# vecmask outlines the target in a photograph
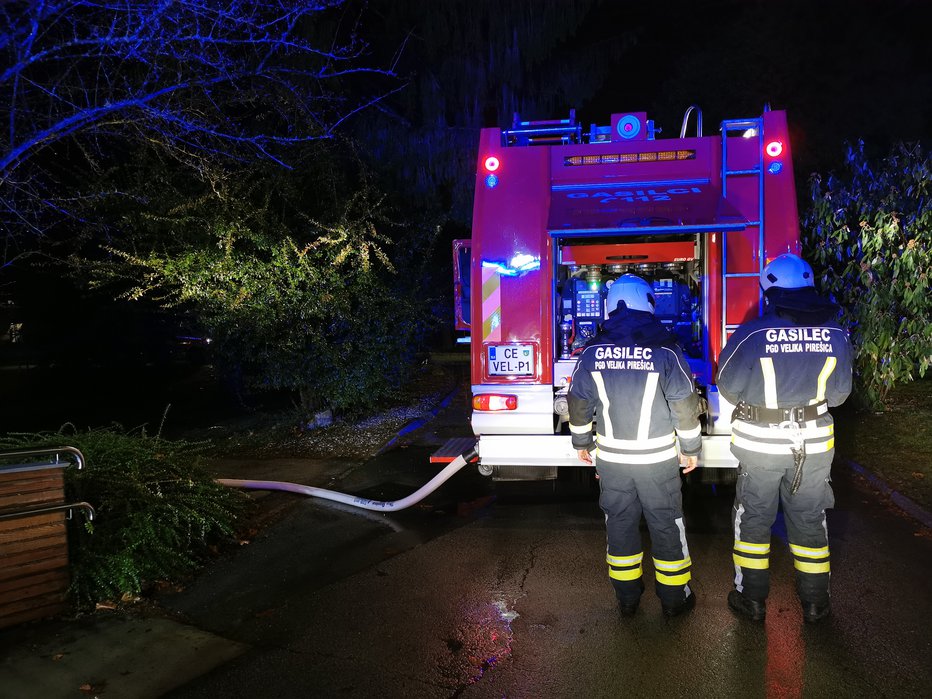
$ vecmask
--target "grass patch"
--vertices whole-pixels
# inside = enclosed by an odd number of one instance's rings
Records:
[[[837,416],[836,450],[839,457],[855,461],[881,478],[892,487],[927,509],[932,509],[932,376],[895,388],[887,398],[885,410],[880,413],[840,411]]]

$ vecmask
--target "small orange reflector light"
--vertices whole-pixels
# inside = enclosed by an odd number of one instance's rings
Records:
[[[500,162],[498,158],[494,156],[490,156],[485,159],[484,164],[487,171],[491,172],[495,172],[500,166]]]
[[[783,152],[784,147],[782,142],[778,141],[771,141],[766,145],[765,150],[766,154],[771,157],[776,157],[780,156]]]
[[[487,394],[474,395],[472,403],[474,410],[483,411],[495,411],[516,410],[518,402],[516,395]]]

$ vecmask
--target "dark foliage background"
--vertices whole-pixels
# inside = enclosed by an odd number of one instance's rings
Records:
[[[686,106],[701,105],[707,134],[723,119],[758,114],[765,103],[788,110],[803,212],[809,174],[842,167],[844,143],[864,139],[866,155],[884,154],[895,141],[924,141],[932,134],[932,51],[925,35],[932,8],[919,0],[879,2],[724,0],[643,4],[602,0],[429,2],[418,0],[331,0],[299,4],[230,0],[219,4],[190,0],[156,6],[120,1],[62,0],[39,4],[12,1],[0,10],[2,33],[0,195],[4,245],[0,287],[0,306],[14,322],[30,310],[22,335],[38,346],[88,334],[88,311],[61,313],[75,296],[87,297],[77,308],[105,308],[118,295],[181,312],[218,338],[217,355],[239,386],[297,389],[303,406],[350,405],[338,393],[383,397],[405,377],[403,367],[426,346],[451,347],[450,240],[469,235],[476,140],[480,126],[509,125],[515,112],[526,118],[563,118],[574,107],[582,125],[608,123],[611,112],[646,110],[668,136],[677,134]],[[371,267],[340,258],[349,267],[335,274],[332,229],[356,222],[352,241],[357,261],[378,250]],[[400,369],[380,386],[359,382],[370,375],[345,358],[368,353]],[[304,281],[282,285],[288,254],[314,249]],[[55,260],[84,260],[68,281]],[[348,213],[362,200],[369,202],[371,217]],[[368,342],[375,331],[388,345]],[[260,314],[259,307],[292,310]],[[340,299],[324,310],[320,299]],[[223,275],[223,263],[241,273]]]
[[[842,306],[843,324],[848,328],[857,357],[855,367],[856,397],[869,408],[880,411],[894,386],[924,376],[932,362],[932,201],[932,158],[918,146],[897,145],[884,158],[867,158],[862,142],[849,146],[844,169],[824,179],[814,175],[811,182],[811,205],[804,220],[804,243],[820,279],[820,287]]]

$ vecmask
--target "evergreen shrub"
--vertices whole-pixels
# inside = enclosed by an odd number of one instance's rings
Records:
[[[896,145],[885,159],[870,159],[865,153],[863,142],[848,146],[843,171],[824,178],[815,174],[811,180],[811,207],[803,221],[803,242],[807,259],[813,264],[822,290],[839,303],[857,355],[855,373],[857,396],[865,406],[879,410],[892,387],[924,375],[932,362],[932,294],[929,287],[932,276],[932,158],[918,146]]]
[[[24,449],[70,445],[82,450],[87,462],[82,471],[70,466],[65,472],[66,496],[70,501],[87,501],[97,510],[94,521],[86,521],[78,513],[69,532],[73,601],[77,610],[93,608],[96,602],[137,596],[155,582],[179,582],[202,564],[211,547],[231,537],[248,498],[242,493],[217,484],[202,466],[203,443],[172,441],[147,436],[144,432],[128,433],[113,427],[88,431],[8,435],[0,438],[0,449]]]

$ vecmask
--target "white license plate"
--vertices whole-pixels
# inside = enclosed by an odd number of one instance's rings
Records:
[[[504,344],[487,346],[488,371],[490,376],[534,376],[534,346],[530,344]]]

